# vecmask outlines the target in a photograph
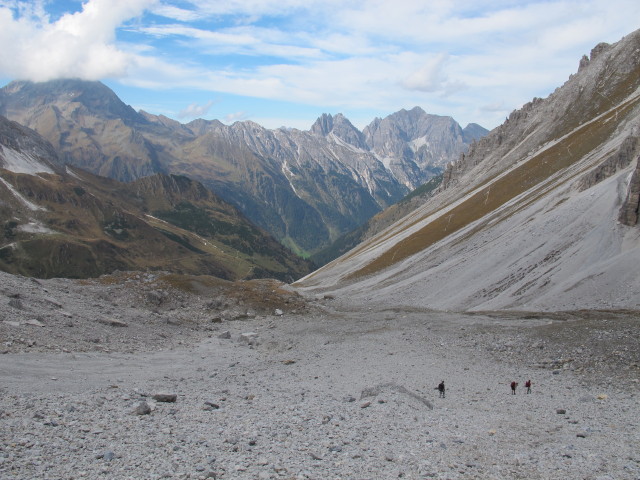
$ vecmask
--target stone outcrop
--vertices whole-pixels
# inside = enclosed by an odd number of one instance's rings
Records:
[[[579,189],[584,190],[593,186],[603,180],[613,175],[619,170],[627,167],[632,161],[636,159],[640,148],[640,138],[633,136],[628,136],[622,143],[619,149],[611,155],[598,166],[586,174],[581,180],[579,184]]]
[[[636,168],[633,173],[629,184],[627,196],[620,210],[619,220],[623,225],[634,226],[638,225],[639,214],[640,210],[640,156],[636,161]]]

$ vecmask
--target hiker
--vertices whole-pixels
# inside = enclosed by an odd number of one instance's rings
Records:
[[[516,388],[518,385],[518,383],[514,381],[512,381],[511,384],[511,390],[513,395],[517,394],[516,393]]]
[[[443,379],[439,384],[437,388],[439,392],[439,396],[440,398],[444,398],[445,396],[445,384]]]
[[[526,389],[527,387],[526,393],[529,394],[531,393],[531,387],[532,383],[530,379],[528,379],[525,384]]]

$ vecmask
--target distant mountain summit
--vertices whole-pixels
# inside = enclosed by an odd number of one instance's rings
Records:
[[[237,207],[253,222],[271,233],[284,244],[300,254],[312,253],[330,244],[341,235],[361,225],[370,218],[443,170],[447,163],[456,160],[482,131],[480,126],[467,136],[451,118],[428,115],[419,108],[400,112],[384,119],[377,119],[361,133],[343,114],[320,116],[309,131],[290,129],[268,130],[253,122],[240,122],[227,126],[218,121],[196,120],[186,124],[145,112],[135,112],[102,83],[76,80],[57,80],[43,83],[13,82],[0,90],[0,114],[38,132],[53,145],[62,163],[78,166],[95,174],[127,182],[158,173],[186,175],[197,180]]]
[[[480,139],[488,134],[488,130],[481,126],[475,123],[469,123],[462,131],[463,140],[468,144],[469,144]]]
[[[334,140],[342,140],[347,144],[364,151],[369,150],[363,134],[355,127],[351,123],[344,115],[340,114],[333,116],[329,114],[323,114],[314,124],[311,128],[311,132],[324,137],[332,135]]]
[[[365,141],[370,151],[374,153],[393,174],[395,178],[412,190],[416,188],[441,172],[447,164],[458,159],[461,154],[467,151],[470,144],[488,133],[486,129],[474,124],[463,131],[459,124],[449,117],[426,114],[419,106],[408,111],[402,110],[382,119],[376,119],[363,130]]]
[[[34,121],[47,110],[53,107],[61,109],[64,113],[67,108],[72,107],[68,113],[76,115],[91,115],[106,119],[120,119],[129,124],[144,122],[144,118],[131,107],[123,103],[113,91],[100,82],[92,82],[76,79],[61,79],[40,83],[18,81],[12,82],[0,91],[0,104],[5,105],[3,115],[14,118],[20,123],[27,124]]]
[[[167,173],[166,164],[168,160],[162,152],[157,150],[140,132],[147,131],[149,136],[163,134],[152,128],[145,118],[126,105],[107,87],[101,83],[76,80],[56,80],[44,83],[12,82],[0,91],[0,114],[38,132],[53,145],[63,163],[78,166],[93,173],[124,181],[130,181],[143,176],[161,172]]]

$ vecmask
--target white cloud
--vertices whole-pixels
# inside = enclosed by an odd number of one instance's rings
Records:
[[[504,112],[504,111],[509,109],[510,107],[503,102],[499,101],[497,101],[490,104],[484,105],[480,107],[480,110],[490,112]]]
[[[160,4],[153,8],[152,10],[154,14],[175,20],[187,22],[192,21],[198,20],[200,18],[200,14],[194,10],[189,10],[169,5],[164,4]]]
[[[290,59],[318,58],[323,56],[321,49],[314,46],[298,46],[292,36],[285,35],[279,30],[251,27],[242,27],[226,28],[213,31],[177,24],[170,25],[155,25],[141,28],[140,31],[156,37],[172,37],[181,38],[184,45],[202,54],[215,55],[229,54],[251,56],[269,56]]]
[[[317,0],[227,0],[223,1],[217,0],[200,0],[197,2],[193,2],[194,9],[198,12],[201,17],[205,16],[228,15],[241,15],[252,17],[266,15],[281,15],[285,12],[289,13],[297,10],[308,11],[316,8],[317,5],[329,4],[340,5],[336,0],[328,0],[324,3]]]
[[[505,114],[534,97],[551,92],[576,70],[580,56],[601,41],[615,41],[638,27],[640,4],[635,0],[547,0],[478,2],[474,0],[347,0],[191,0],[88,0],[80,12],[52,20],[45,14],[46,1],[0,1],[0,42],[7,47],[0,50],[0,76],[39,80],[67,76],[95,79],[118,76],[120,83],[155,89],[191,89],[312,105],[318,110],[376,109],[391,112],[418,104],[432,113],[449,114],[460,121],[476,121],[492,127],[503,120]],[[117,42],[124,27],[129,43]],[[151,18],[140,15],[147,9],[158,16]],[[202,106],[191,105],[194,112]]]
[[[177,114],[178,118],[200,118],[206,115],[214,104],[212,100],[203,105],[200,105],[193,103],[188,106]]]
[[[229,114],[227,114],[224,118],[224,122],[228,124],[231,124],[235,122],[247,120],[249,118],[249,114],[245,111],[238,111],[240,112],[236,112]]]
[[[443,67],[449,55],[444,54],[439,54],[433,58],[429,59],[424,65],[417,70],[413,72],[404,80],[403,85],[407,88],[413,90],[419,90],[425,92],[432,92],[444,90],[446,77],[443,71]]]
[[[76,77],[95,80],[107,77],[116,77],[125,75],[130,64],[135,61],[134,56],[118,48],[115,43],[115,29],[124,22],[140,14],[156,0],[90,0],[83,4],[81,12],[65,14],[55,22],[51,22],[43,10],[25,10],[25,2],[17,2],[15,6],[20,16],[14,16],[14,11],[5,6],[0,8],[0,42],[3,46],[0,56],[0,71],[3,75],[19,79],[42,81],[62,77]]]

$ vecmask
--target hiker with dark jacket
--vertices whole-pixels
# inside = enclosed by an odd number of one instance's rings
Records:
[[[512,381],[511,384],[511,390],[513,395],[517,394],[516,393],[516,388],[518,385],[518,383],[514,381]]]
[[[439,392],[439,397],[444,398],[445,396],[445,384],[443,379],[438,386],[437,388]]]

